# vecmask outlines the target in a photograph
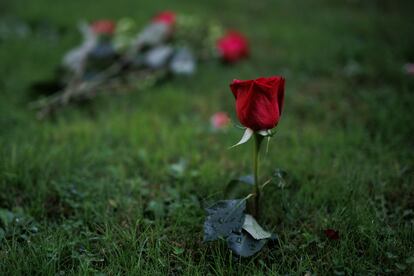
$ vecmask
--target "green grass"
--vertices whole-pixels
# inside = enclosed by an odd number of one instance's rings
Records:
[[[414,78],[404,74],[401,68],[406,61],[414,62],[412,27],[414,23],[410,1],[335,1],[331,0],[257,1],[147,1],[100,1],[94,4],[82,1],[22,0],[0,3],[1,18],[16,18],[38,25],[42,22],[67,30],[56,39],[38,31],[25,38],[14,37],[0,41],[0,219],[12,222],[5,226],[8,236],[0,241],[0,275],[69,274],[146,275],[181,274],[204,275],[208,274],[231,275],[283,274],[302,275],[306,272],[322,275],[414,274],[414,143],[413,106]],[[39,121],[27,106],[32,98],[27,90],[31,82],[50,77],[64,52],[79,41],[75,23],[80,19],[133,17],[144,24],[155,11],[165,8],[216,19],[247,34],[251,41],[252,55],[250,59],[234,66],[223,66],[213,61],[201,65],[193,78],[177,78],[144,91],[138,91],[120,96],[101,96],[88,105],[67,107],[52,119]],[[261,164],[262,177],[280,167],[289,173],[285,189],[270,186],[266,194],[263,224],[279,235],[279,240],[252,258],[235,260],[223,242],[202,244],[203,207],[206,203],[223,198],[222,191],[229,178],[250,173],[251,144],[227,150],[241,135],[240,130],[232,129],[225,133],[210,133],[209,118],[212,113],[222,110],[229,112],[235,119],[233,98],[227,86],[233,78],[246,79],[283,73],[287,80],[285,108],[278,132]],[[340,241],[329,241],[323,234],[325,228],[338,229]],[[187,165],[183,173],[173,173],[171,165],[184,160]]]

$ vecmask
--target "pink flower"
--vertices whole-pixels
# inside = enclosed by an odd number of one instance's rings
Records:
[[[109,20],[99,20],[91,23],[91,28],[94,33],[100,35],[111,35],[114,33],[115,29],[115,24],[113,21]]]
[[[248,40],[241,33],[234,31],[230,31],[224,36],[218,40],[216,45],[220,55],[224,61],[229,62],[235,62],[242,58],[248,56],[249,52]]]
[[[172,11],[165,11],[158,13],[152,20],[152,22],[165,24],[169,26],[171,26],[175,25],[176,19],[176,14]]]
[[[213,114],[210,120],[212,128],[216,130],[227,128],[229,125],[231,120],[226,112],[218,112],[214,114]]]
[[[405,63],[404,69],[405,73],[410,75],[414,75],[414,63],[407,63],[406,65]]]

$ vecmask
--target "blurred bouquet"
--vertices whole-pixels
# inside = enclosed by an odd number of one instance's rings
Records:
[[[71,102],[92,98],[100,91],[111,92],[129,87],[144,89],[155,84],[158,80],[177,75],[185,75],[189,76],[195,73],[198,63],[209,60],[219,60],[226,63],[233,63],[248,56],[249,50],[247,39],[240,33],[235,31],[226,32],[220,24],[214,21],[207,21],[193,15],[178,15],[171,11],[163,11],[156,15],[144,26],[139,28],[133,18],[123,18],[116,22],[106,19],[93,22],[91,24],[81,23],[79,27],[83,40],[80,45],[64,54],[62,64],[55,80],[60,85],[43,85],[38,83],[34,86],[42,93],[45,87],[62,88],[58,91],[51,91],[52,94],[33,103],[33,107],[39,109],[39,115],[42,117]]]

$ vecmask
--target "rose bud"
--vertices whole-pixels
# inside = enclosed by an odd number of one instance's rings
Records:
[[[176,15],[174,12],[170,11],[163,11],[156,15],[152,20],[152,22],[157,23],[161,23],[165,24],[169,26],[173,26],[175,24],[176,20]]]
[[[227,128],[229,125],[231,120],[226,112],[218,112],[214,114],[213,115],[210,119],[210,122],[213,129],[216,130]]]
[[[229,31],[224,37],[220,38],[217,42],[217,47],[219,54],[224,61],[232,63],[237,61],[247,56],[249,52],[248,41],[243,35],[239,33],[234,31]]]
[[[285,79],[279,75],[267,78],[260,78],[253,80],[234,80],[230,86],[232,92],[236,100],[236,110],[239,121],[242,125],[255,131],[267,130],[275,127],[278,123],[280,119],[283,107],[284,97]]]
[[[97,20],[99,21],[92,22],[91,27],[92,30],[95,34],[100,35],[111,35],[114,33],[115,29],[115,24],[113,21],[109,20]]]

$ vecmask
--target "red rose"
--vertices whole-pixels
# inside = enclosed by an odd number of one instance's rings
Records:
[[[173,26],[175,23],[176,19],[176,15],[174,12],[170,11],[163,11],[156,15],[152,20],[153,22],[157,23],[161,23],[165,24],[169,26]]]
[[[236,100],[236,109],[238,118],[242,125],[255,131],[271,129],[275,127],[279,122],[282,111],[284,99],[285,78],[278,76],[274,76],[267,78],[260,78],[253,80],[247,80],[243,81],[239,80],[234,80],[230,86],[232,92]]]
[[[109,20],[100,20],[96,21],[91,24],[91,28],[94,33],[101,35],[111,35],[114,33],[115,29],[115,24],[113,21]]]
[[[224,37],[220,38],[217,42],[217,48],[221,57],[225,61],[230,62],[234,62],[242,58],[247,56],[249,52],[248,43],[247,39],[243,35],[239,33],[234,31],[229,31]]]

